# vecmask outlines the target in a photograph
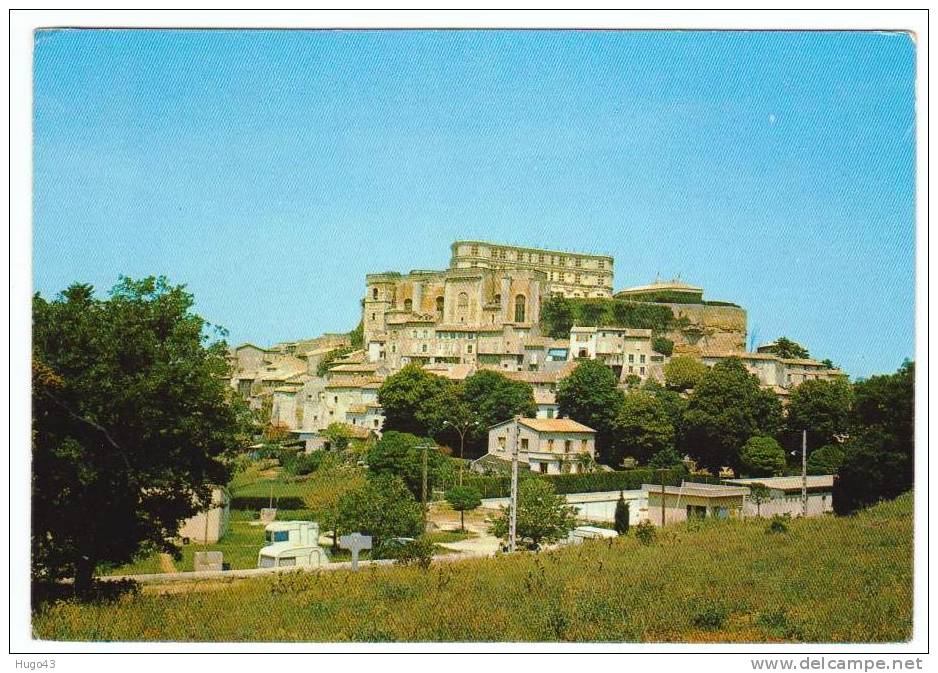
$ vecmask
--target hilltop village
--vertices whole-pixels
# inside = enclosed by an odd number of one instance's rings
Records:
[[[704,300],[704,290],[676,279],[614,291],[614,259],[608,256],[520,247],[476,241],[454,241],[450,266],[444,270],[413,270],[408,273],[386,272],[366,275],[360,328],[350,334],[328,334],[312,339],[262,347],[248,342],[230,350],[231,386],[274,425],[292,433],[311,449],[324,443],[322,431],[334,423],[345,425],[354,437],[380,436],[384,419],[377,395],[384,379],[412,363],[436,375],[459,381],[479,370],[491,369],[533,386],[539,420],[557,418],[556,386],[582,358],[600,360],[614,372],[623,388],[663,378],[664,367],[673,357],[689,356],[711,366],[729,357],[738,357],[766,388],[771,388],[784,401],[790,390],[805,380],[838,378],[845,374],[817,360],[779,357],[768,344],[746,353],[747,318],[745,309],[729,302]]]

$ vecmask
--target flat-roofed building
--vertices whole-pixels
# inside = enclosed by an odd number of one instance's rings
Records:
[[[746,516],[757,516],[768,517],[779,515],[801,516],[803,512],[802,505],[802,476],[797,476],[778,477],[727,479],[725,483],[750,487],[756,484],[763,484],[769,491],[769,499],[760,503],[755,502],[751,497],[747,498],[744,510]],[[833,511],[833,495],[834,475],[808,475],[806,479],[807,485],[807,516],[819,516]]]
[[[743,486],[689,482],[685,482],[679,486],[663,486],[655,484],[643,484],[642,489],[648,493],[647,513],[649,521],[655,525],[678,523],[693,518],[734,518],[743,516],[745,499],[749,494],[749,488]]]
[[[450,269],[488,268],[493,269],[525,269],[545,273],[553,294],[568,297],[612,297],[614,260],[611,256],[551,250],[478,241],[455,241],[451,246],[452,255]]]

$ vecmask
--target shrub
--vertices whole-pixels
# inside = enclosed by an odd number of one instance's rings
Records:
[[[694,614],[692,621],[694,626],[701,629],[712,630],[720,628],[726,620],[726,612],[718,606],[713,605],[709,605]]]
[[[630,522],[629,504],[625,501],[622,493],[620,491],[620,497],[616,505],[614,516],[614,529],[621,535],[627,534],[629,530]]]
[[[646,520],[639,523],[635,528],[635,536],[642,545],[648,546],[652,544],[656,541],[657,533],[655,526],[651,522]]]
[[[767,533],[773,534],[788,533],[788,527],[786,522],[786,518],[775,514],[766,530]]]
[[[434,548],[434,545],[426,535],[421,535],[412,542],[408,543],[389,553],[389,557],[394,558],[396,563],[404,566],[411,565],[424,569],[428,569],[431,565]]]
[[[784,450],[774,438],[766,436],[753,436],[747,440],[740,452],[740,460],[743,466],[749,470],[751,475],[757,477],[778,475],[784,470],[786,463]]]
[[[283,467],[286,472],[295,476],[300,476],[312,473],[321,467],[324,461],[325,452],[318,451],[310,454],[298,453],[284,457],[283,462]]]

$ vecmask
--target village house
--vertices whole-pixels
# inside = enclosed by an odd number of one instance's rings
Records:
[[[619,380],[624,382],[632,375],[643,381],[650,377],[659,380],[663,380],[663,365],[668,359],[653,349],[652,330],[609,326],[591,327],[574,325],[571,330],[569,347],[571,359],[598,359],[611,368]]]
[[[746,369],[757,376],[762,386],[772,389],[785,399],[793,388],[808,380],[834,380],[847,376],[841,370],[828,367],[820,361],[809,359],[785,359],[771,353],[753,352],[702,351],[700,358],[705,365],[712,366],[729,358],[736,358],[741,360]]]
[[[519,418],[506,421],[491,427],[488,434],[488,455],[503,461],[511,461],[516,442],[519,463],[527,465],[532,471],[549,474],[576,473],[583,471],[585,466],[595,460],[595,430],[568,418],[555,419]]]

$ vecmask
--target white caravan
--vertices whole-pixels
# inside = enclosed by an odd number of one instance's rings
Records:
[[[317,567],[327,563],[325,552],[318,546],[319,534],[319,526],[317,522],[301,521],[275,521],[265,526],[265,540],[268,544],[259,551],[258,560],[258,568],[265,568],[299,566]]]

